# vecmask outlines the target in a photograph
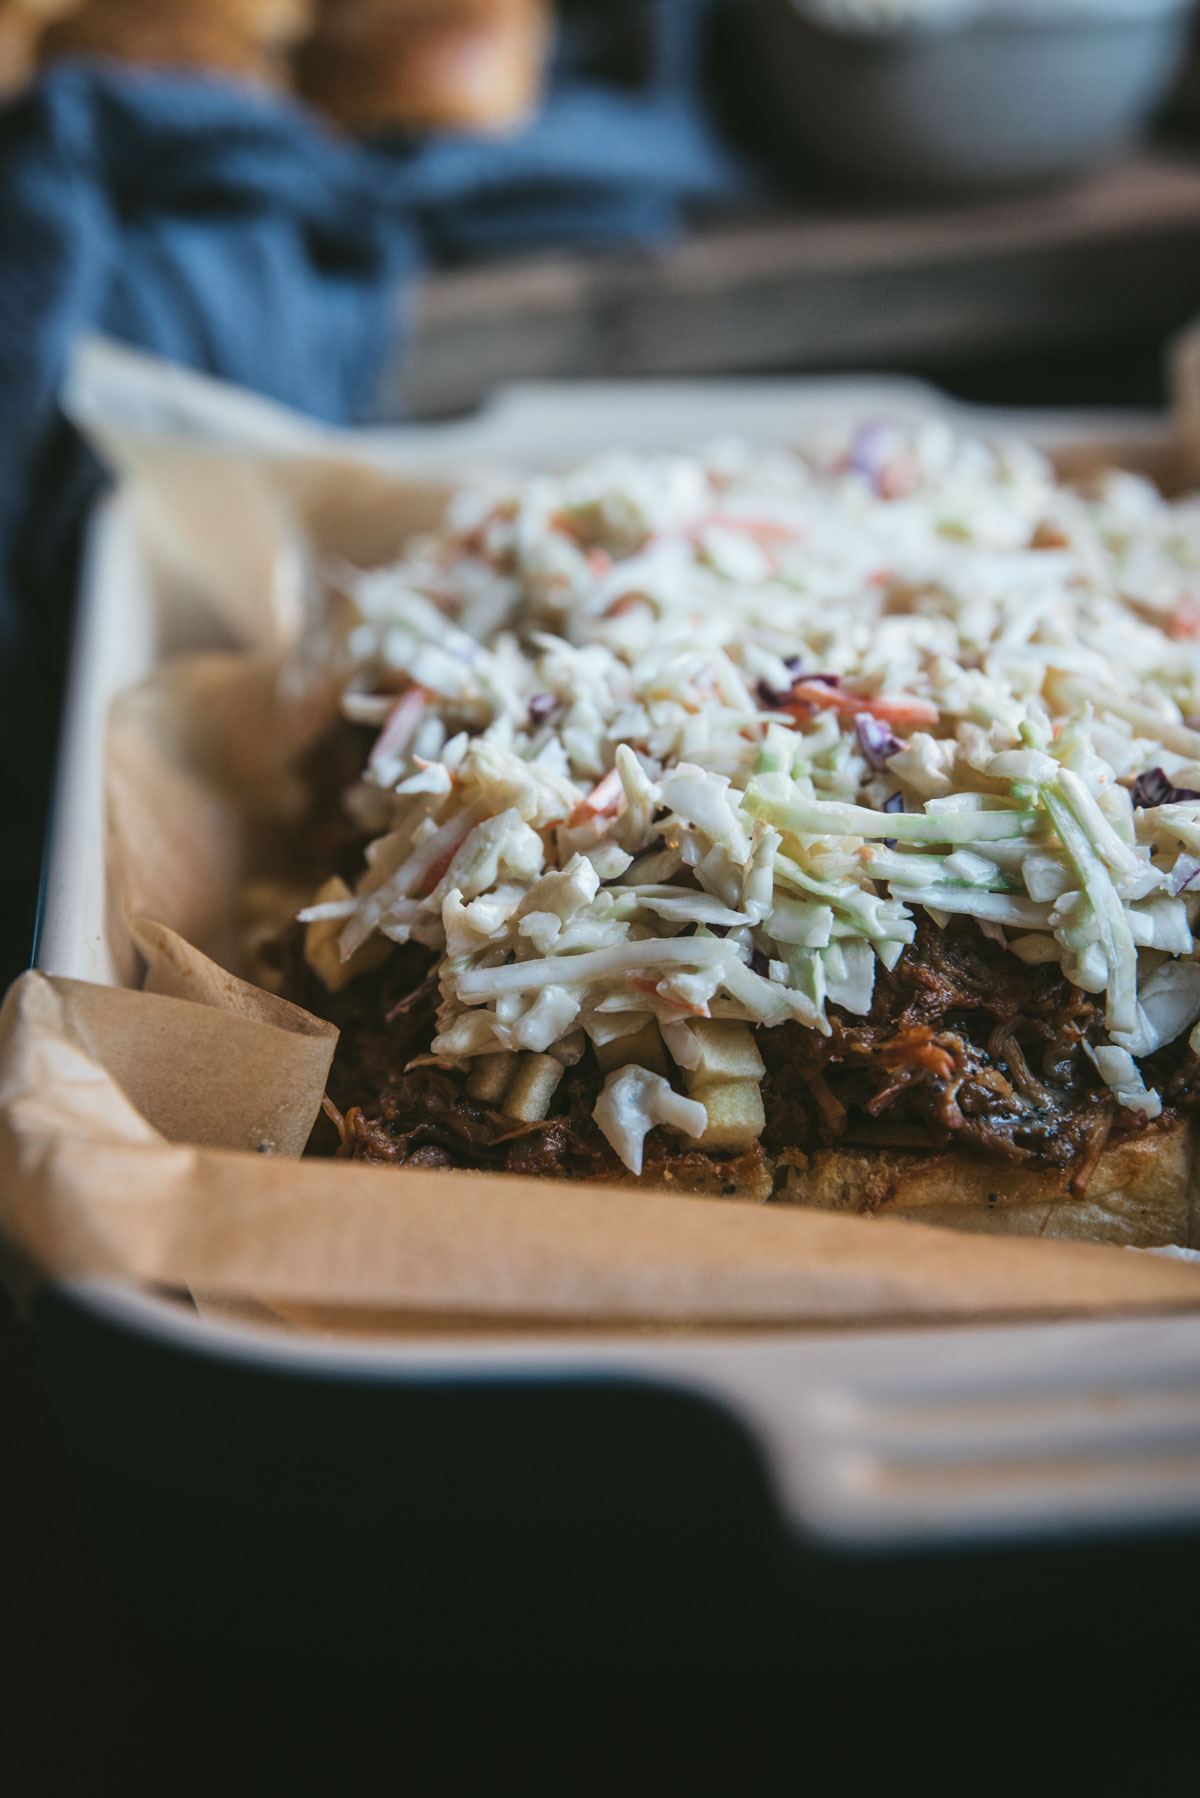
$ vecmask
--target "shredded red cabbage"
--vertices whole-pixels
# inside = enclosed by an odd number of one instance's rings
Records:
[[[849,468],[874,480],[886,455],[888,441],[886,427],[880,422],[869,422],[859,429],[852,443],[848,459]]]
[[[857,715],[855,722],[859,746],[868,764],[874,771],[881,772],[886,769],[888,758],[900,752],[904,746],[893,734],[885,723],[867,713]]]
[[[1133,785],[1132,796],[1135,807],[1149,808],[1191,800],[1200,799],[1200,791],[1174,785],[1160,766],[1137,775]]]
[[[756,683],[755,693],[759,703],[765,707],[777,709],[785,705],[791,700],[795,681],[801,678],[826,681],[839,678],[819,675],[804,676],[805,659],[801,654],[783,659],[783,665],[793,682],[786,688],[776,688],[763,678]]]
[[[891,813],[904,812],[904,802],[902,793],[896,792],[885,801],[882,808],[884,812]],[[898,839],[892,838],[884,838],[884,846],[890,850],[895,851],[898,847]]]
[[[1180,856],[1172,873],[1169,889],[1172,896],[1177,896],[1193,887],[1194,883],[1200,878],[1200,862],[1186,856]]]

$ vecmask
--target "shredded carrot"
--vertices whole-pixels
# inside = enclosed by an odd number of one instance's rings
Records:
[[[938,723],[938,709],[929,702],[917,699],[864,698],[821,683],[801,680],[794,684],[790,696],[780,709],[807,712],[828,708],[847,718],[867,714],[886,724],[902,729]]]
[[[613,815],[618,811],[623,794],[623,788],[619,772],[614,768],[605,775],[588,795],[575,806],[568,819],[568,826],[575,828],[600,816]]]
[[[618,618],[627,614],[639,605],[646,605],[652,603],[646,595],[635,591],[631,591],[618,596],[606,609],[603,615],[606,619]]]
[[[694,1004],[671,994],[659,993],[657,984],[651,980],[640,978],[631,978],[629,984],[637,990],[657,998],[662,1002],[680,1010],[696,1016],[707,1018],[711,1015],[707,1006]]]
[[[876,485],[878,494],[885,500],[894,500],[904,497],[911,492],[915,484],[917,472],[915,464],[909,455],[901,455],[888,460],[878,474]]]
[[[802,541],[807,533],[802,529],[771,518],[710,513],[697,520],[690,528],[690,534],[694,535],[710,527],[715,527],[754,536],[792,542]]]
[[[1165,627],[1167,635],[1174,639],[1194,639],[1200,636],[1200,606],[1191,595],[1182,595],[1168,614]]]
[[[433,891],[447,872],[456,854],[474,826],[471,822],[466,822],[453,843],[431,864],[417,893],[417,898],[427,898]],[[483,822],[487,820],[480,819],[474,822]]]
[[[660,545],[681,541],[695,543],[706,529],[718,528],[768,541],[772,539],[779,543],[804,541],[809,533],[803,528],[769,518],[712,512],[705,514],[682,527],[674,527],[649,534],[640,547],[645,551]]]
[[[415,685],[404,693],[392,708],[370,753],[369,764],[373,768],[405,746],[416,731],[430,694],[423,686]]]
[[[438,551],[438,561],[443,566],[451,565],[463,554],[479,556],[483,554],[486,544],[486,535],[490,527],[496,522],[511,522],[517,515],[520,503],[514,499],[502,501],[489,510],[476,525],[449,536]]]
[[[412,760],[419,771],[424,771],[440,765],[436,760],[427,759],[414,754]],[[461,787],[463,783],[461,776],[452,770],[449,774],[450,788]]]
[[[428,871],[418,891],[418,897],[424,899],[432,893],[448,870],[460,845],[455,845],[437,858]]]

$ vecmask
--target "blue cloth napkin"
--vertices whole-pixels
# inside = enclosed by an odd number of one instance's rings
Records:
[[[15,900],[26,909],[46,795],[56,696],[84,519],[103,477],[60,416],[56,401],[72,342],[95,330],[252,388],[336,423],[370,417],[384,367],[397,353],[398,293],[427,263],[544,246],[657,240],[677,228],[688,201],[728,199],[746,187],[746,170],[721,141],[702,102],[698,66],[711,0],[613,0],[599,15],[640,29],[645,62],[639,82],[596,80],[568,31],[545,105],[529,127],[509,137],[354,142],[289,99],[202,77],[129,71],[102,64],[61,66],[0,114],[0,777],[11,799],[0,867],[0,907]]]

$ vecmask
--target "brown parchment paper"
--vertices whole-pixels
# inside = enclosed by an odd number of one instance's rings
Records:
[[[238,978],[238,895],[270,836],[299,802],[290,758],[317,721],[312,694],[300,705],[280,649],[287,623],[263,601],[269,571],[260,515],[243,559],[242,647],[172,659],[115,705],[107,742],[109,923],[146,969],[140,991],[28,973],[11,989],[0,1015],[0,1234],[45,1277],[115,1276],[198,1291],[216,1310],[276,1311],[307,1327],[335,1320],[381,1329],[413,1316],[474,1323],[774,1326],[1180,1309],[1200,1305],[1200,1266],[1095,1245],[964,1235],[913,1224],[631,1190],[440,1172],[401,1172],[299,1157],[318,1109],[336,1035],[331,1026]],[[372,530],[365,513],[391,505],[396,477],[355,485],[340,459],[299,432],[286,458],[274,438],[256,463],[257,491],[284,539],[326,550],[347,482],[357,491],[355,530],[365,541],[388,542],[392,513]],[[150,442],[122,454],[144,509],[149,491],[183,543],[229,486],[227,459],[213,445],[168,447],[165,478]],[[236,546],[224,545],[219,582],[227,623],[238,596]],[[423,488],[413,516],[431,504]]]

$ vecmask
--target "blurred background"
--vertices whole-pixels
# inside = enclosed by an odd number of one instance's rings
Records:
[[[76,293],[76,319],[272,390],[292,381],[292,403],[377,417],[470,407],[497,381],[533,376],[900,366],[930,371],[962,389],[1030,399],[1150,397],[1158,340],[1188,314],[1198,105],[1188,0],[283,0],[0,0],[0,86],[18,102],[7,131],[11,174],[41,148],[35,206],[95,203],[91,234],[112,233],[148,294]],[[395,283],[395,316],[345,317],[340,392],[322,367],[280,369],[255,312],[270,273],[235,252],[269,219],[293,225],[291,305],[271,320],[285,335],[302,330],[300,277],[367,290],[372,274]],[[201,242],[207,226],[225,227],[224,306],[203,284]],[[229,341],[235,298],[245,312],[239,345]],[[187,224],[193,236],[186,267],[176,233]],[[153,319],[158,299],[187,316]],[[406,280],[419,266],[429,276],[418,293]]]
[[[57,401],[74,343],[98,331],[341,424],[465,413],[510,380],[873,370],[926,376],[966,399],[1009,406],[1161,407],[1165,345],[1200,309],[1200,65],[1193,0],[187,0],[0,0],[0,776],[8,802],[0,869],[0,988],[28,959],[71,613],[88,518],[106,478],[64,420]],[[50,1681],[85,1728],[54,1747],[97,1790],[128,1790],[133,1747],[192,1741],[198,1784],[176,1762],[165,1790],[228,1790],[240,1764],[232,1738],[208,1733],[214,1703],[257,1717],[261,1693],[197,1685],[114,1622],[116,1600],[92,1562],[27,1343],[0,1330],[4,1433],[18,1471],[0,1502],[2,1539],[19,1545],[7,1582],[10,1728],[45,1751]],[[1177,1778],[1176,1739],[1159,1716],[1140,1770]],[[671,1700],[692,1756],[665,1766],[694,1768],[713,1722]],[[1093,1719],[1061,1748],[1074,1777],[1100,1753]],[[518,1753],[522,1726],[506,1700],[487,1722]],[[610,1739],[603,1788],[638,1780]],[[442,1703],[434,1732],[455,1733],[455,1706]],[[253,1789],[275,1790],[266,1750]],[[768,1736],[782,1720],[773,1704],[756,1716]],[[146,1733],[144,1701],[165,1717]],[[843,1751],[851,1712],[836,1711]],[[293,1740],[287,1777],[301,1776]]]

